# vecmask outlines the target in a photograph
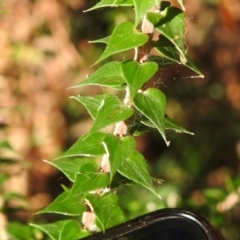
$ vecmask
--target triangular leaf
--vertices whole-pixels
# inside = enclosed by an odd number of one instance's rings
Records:
[[[99,108],[100,107],[103,100],[112,95],[102,94],[104,95],[90,96],[73,96],[72,98],[76,100],[82,104],[83,104],[92,118],[95,119],[96,116]]]
[[[95,172],[87,172],[89,173],[82,172],[84,173],[79,172],[69,194],[68,198],[75,198],[82,195],[84,196],[90,192],[93,191],[95,191],[106,188],[109,185],[110,181],[109,176],[107,173]]]
[[[170,143],[166,140],[165,131],[165,127],[164,118],[166,106],[166,98],[164,94],[159,90],[154,88],[150,88],[145,91],[140,93],[137,93],[133,101],[133,103],[137,110],[139,111],[154,124],[159,131],[165,141],[168,146],[169,144]]]
[[[36,225],[38,224],[33,224],[31,223],[30,225],[44,232],[48,235],[49,235],[52,240],[65,240],[67,239],[76,240],[85,236],[88,236],[89,234],[90,233],[85,230],[81,229],[81,227],[78,221],[72,220],[62,220],[64,221],[53,222],[55,223]],[[71,229],[71,231],[68,230]]]
[[[134,24],[130,22],[124,22],[120,24],[114,29],[114,30],[111,36],[108,44],[106,48],[96,63],[98,63],[103,60],[112,55],[118,53],[137,47],[144,45],[144,44],[148,41],[149,37],[147,34],[139,32],[134,28]]]
[[[153,43],[154,47],[161,55],[170,60],[179,64],[182,64],[181,57],[179,52],[173,44],[173,43],[168,40],[164,35],[160,35],[160,37],[158,41]],[[199,77],[203,77],[203,75],[198,69],[189,57],[190,56],[186,55],[187,62],[184,65],[198,74],[199,74]]]
[[[109,37],[100,38],[102,39],[92,40],[88,42],[90,43],[103,43],[108,44],[111,36],[107,36]]]
[[[118,170],[120,174],[121,174],[132,181],[141,185],[149,190],[159,197],[154,188],[153,187],[152,181],[148,171],[147,168],[146,162],[144,158],[139,152],[135,151],[130,155],[126,158],[126,159],[121,165]]]
[[[147,18],[160,32],[174,44],[176,48],[179,52],[181,56],[181,61],[184,65],[187,61],[186,57],[185,40],[185,23],[184,14],[182,10],[178,8],[174,7],[169,7],[158,13],[149,13],[147,14]]]
[[[57,168],[67,176],[70,181],[74,182],[75,179],[78,172],[79,172],[79,168],[89,162],[96,162],[92,159],[86,158],[87,159],[82,158],[74,159],[63,158],[65,159],[58,159],[51,161],[44,161],[56,167]]]
[[[178,133],[184,133],[194,135],[194,133],[188,131],[183,128],[176,123],[171,119],[169,117],[165,116],[165,129],[173,130]]]
[[[101,196],[97,195],[88,195],[87,199],[91,205],[91,206],[96,217],[96,223],[97,227],[103,231],[107,228],[114,226],[123,222],[124,222],[125,218],[123,213],[117,202],[118,200],[116,194],[112,193]]]
[[[115,61],[108,63],[103,66],[97,70],[85,80],[73,86],[72,88],[84,86],[89,85],[94,85],[106,87],[111,87],[118,90],[123,90],[124,79],[121,70],[121,63],[116,61]]]
[[[70,148],[63,154],[59,157],[55,159],[74,157],[88,156],[92,156],[103,155],[105,152],[104,148],[102,144],[102,141],[106,135],[109,135],[107,133],[97,132],[93,132],[95,133],[87,134],[82,137]]]
[[[90,131],[93,132],[97,131],[103,128],[129,118],[133,113],[133,109],[124,106],[120,99],[116,96],[112,95],[109,95],[108,97],[103,100],[102,101],[100,106],[96,115],[95,121]]]
[[[126,61],[122,63],[122,71],[125,78],[125,80],[129,86],[131,100],[135,95],[136,93],[158,70],[158,66],[156,63],[152,62],[146,62],[141,64],[136,61],[130,60],[131,61]]]
[[[133,4],[133,0],[102,0],[94,6],[87,10],[85,12],[94,10],[99,8],[106,7],[118,7],[120,6],[125,7],[132,6]]]
[[[194,135],[194,133],[188,131],[183,128],[176,123],[171,119],[169,117],[165,116],[164,121],[165,125],[165,129],[168,130],[173,130],[178,133],[184,133]],[[142,123],[147,126],[152,128],[156,128],[156,126],[151,122],[147,119],[142,119],[141,122]]]
[[[77,216],[82,214],[86,209],[85,203],[84,205],[82,199],[82,203],[79,195],[75,197],[68,198],[69,193],[70,191],[69,189],[65,189],[65,191],[61,194],[45,208],[37,213],[37,214],[48,213],[54,213],[72,216]]]
[[[149,10],[155,6],[159,7],[158,6],[159,4],[159,0],[150,0],[146,1],[140,0],[133,0],[135,11],[136,16],[135,17],[135,28],[141,22],[143,18]]]
[[[106,149],[107,154],[110,165],[110,179],[112,180],[114,176],[114,175],[118,168],[127,157],[128,156],[134,151],[136,145],[135,140],[131,137],[127,136],[127,137],[120,138],[111,134],[104,139],[103,143]]]

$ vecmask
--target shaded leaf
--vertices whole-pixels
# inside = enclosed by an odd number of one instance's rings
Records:
[[[109,135],[107,133],[97,132],[93,132],[95,133],[87,134],[85,135],[78,140],[77,141],[77,142],[63,154],[59,157],[55,159],[74,157],[88,156],[92,156],[103,155],[105,152],[104,148],[102,144],[102,140],[104,139],[106,135]]]
[[[103,100],[102,101],[100,106],[98,109],[95,119],[95,121],[90,131],[93,132],[97,131],[103,128],[129,118],[133,113],[133,109],[124,106],[120,99],[116,96],[112,95],[110,95]]]
[[[88,42],[90,43],[103,43],[108,44],[111,36],[107,36],[109,37],[100,38],[102,39],[92,40]]]
[[[106,87],[111,87],[118,90],[123,90],[124,79],[121,70],[121,63],[116,61],[114,61],[104,65],[93,73],[85,80],[73,86],[72,88],[84,86],[89,85],[96,85]]]
[[[143,18],[147,13],[149,10],[155,6],[159,7],[159,0],[150,0],[146,1],[140,0],[133,0],[135,12],[135,28],[141,22]]]
[[[140,32],[135,29],[133,23],[129,22],[124,22],[120,24],[114,29],[114,30],[111,36],[108,44],[104,51],[96,63],[98,63],[103,60],[112,55],[118,53],[137,47],[144,45],[147,41],[148,41],[149,37],[147,34],[143,33]]]
[[[116,194],[112,193],[101,196],[97,195],[91,195],[87,196],[87,199],[90,203],[93,209],[93,211],[96,216],[96,223],[97,227],[103,231],[107,228],[114,226],[123,222],[124,222],[125,218],[123,213],[117,202],[118,200]]]
[[[158,41],[153,43],[154,48],[163,56],[168,59],[179,64],[182,64],[181,58],[180,54],[176,48],[167,38],[162,35],[161,35]],[[203,77],[203,75],[198,69],[189,57],[190,56],[186,55],[187,62],[184,65],[186,66],[198,74],[199,74],[199,77]]]
[[[48,224],[33,224],[31,223],[30,225],[44,232],[48,235],[49,235],[52,240],[65,240],[67,239],[76,240],[85,236],[88,236],[89,234],[90,233],[85,230],[81,229],[81,227],[78,221],[72,220],[62,220],[64,221],[60,221]],[[71,232],[70,230],[71,228]]]
[[[158,67],[156,63],[152,62],[146,62],[141,64],[136,61],[130,60],[131,61],[126,61],[122,63],[122,71],[125,78],[125,80],[129,86],[131,100],[135,95],[136,93],[158,70]]]
[[[133,0],[102,0],[94,6],[87,10],[85,12],[94,10],[99,8],[106,7],[118,7],[120,6],[125,7],[132,6],[133,4]]]
[[[165,119],[165,129],[173,130],[178,133],[184,133],[194,135],[194,133],[188,131],[183,128],[176,123],[171,119],[169,117],[165,116],[164,121]]]
[[[167,38],[172,42],[180,54],[181,57],[181,61],[184,65],[187,61],[186,57],[185,40],[185,20],[183,11],[181,9],[174,7],[169,7],[158,13],[149,13],[147,14],[147,18],[155,27],[158,30]]]
[[[169,144],[170,143],[166,140],[165,131],[165,127],[164,118],[166,106],[166,98],[164,94],[159,90],[154,88],[150,88],[145,91],[140,93],[137,93],[133,101],[133,103],[137,110],[141,112],[158,130],[162,136],[165,141],[168,146]]]
[[[120,138],[111,134],[104,139],[103,143],[106,149],[110,165],[110,180],[112,180],[114,176],[114,175],[118,168],[122,163],[134,150],[136,145],[135,140],[131,137],[127,136],[127,137]]]
[[[171,119],[169,117],[165,116],[164,121],[165,125],[165,129],[168,130],[173,130],[178,133],[184,133],[193,135],[195,134],[186,130]],[[142,120],[141,122],[145,125],[152,128],[156,128],[156,126],[148,120],[146,119]]]
[[[133,181],[134,182],[139,184],[146,188],[152,192],[157,196],[159,197],[159,195],[158,195],[153,187],[152,181],[147,168],[146,162],[144,158],[139,152],[135,151],[130,155],[126,159],[121,165],[118,170],[120,174]]]

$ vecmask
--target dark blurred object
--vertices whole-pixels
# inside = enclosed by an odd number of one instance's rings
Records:
[[[224,240],[224,239],[220,232],[213,227],[206,219],[199,215],[186,210],[178,209],[162,209],[149,214],[147,214],[124,223],[107,230],[105,233],[98,233],[83,239],[88,240],[107,240],[114,239],[125,240],[130,239],[145,240],[150,239],[173,240]]]

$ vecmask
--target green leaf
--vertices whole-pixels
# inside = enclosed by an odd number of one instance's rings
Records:
[[[152,181],[147,168],[146,162],[144,158],[139,152],[135,151],[128,157],[127,157],[125,161],[124,160],[118,170],[119,173],[132,181],[141,185],[146,188],[152,192],[158,197],[160,196],[158,195],[153,187]]]
[[[99,108],[101,105],[102,101],[106,99],[108,97],[113,95],[102,94],[104,95],[90,96],[73,96],[72,98],[76,100],[82,104],[83,104],[92,118],[95,119],[96,116]]]
[[[181,57],[179,52],[176,48],[172,43],[172,42],[167,39],[164,35],[161,35],[158,41],[153,43],[154,48],[163,56],[168,59],[179,64],[182,64]],[[195,72],[200,76],[198,77],[204,77],[203,75],[198,69],[189,57],[190,56],[186,55],[187,62],[184,65]]]
[[[116,61],[115,61],[108,63],[103,66],[97,70],[85,80],[72,87],[73,88],[89,85],[96,85],[104,87],[111,87],[118,90],[123,90],[124,79],[121,70],[121,63]]]
[[[133,113],[133,109],[124,106],[120,99],[116,96],[112,95],[110,95],[103,100],[102,101],[100,106],[98,109],[96,116],[95,121],[90,131],[93,132],[97,131],[103,128],[129,118]]]
[[[19,223],[20,222],[14,222],[10,221],[9,223],[8,221],[7,228],[8,237],[7,239],[16,240],[22,240],[29,239],[33,239],[33,234],[32,227],[28,225]],[[7,238],[1,238],[1,232],[0,234],[0,240],[5,239]]]
[[[131,137],[127,136],[127,137],[120,138],[111,134],[104,139],[103,143],[105,147],[110,165],[110,180],[112,180],[118,168],[122,163],[134,150],[136,145],[135,140]]]
[[[85,12],[94,10],[99,8],[106,7],[117,7],[121,6],[124,7],[128,7],[133,5],[133,0],[101,0],[101,1],[91,8],[85,11]]]
[[[122,63],[122,71],[126,81],[129,86],[130,94],[131,99],[132,99],[140,88],[156,73],[158,69],[158,65],[156,63],[152,62],[146,62],[141,64],[136,61],[130,60],[129,60]]]
[[[88,194],[89,192],[94,191],[95,191],[106,188],[109,184],[110,183],[109,174],[105,173],[97,172],[85,172],[84,170],[82,173],[80,169],[78,176],[77,174],[76,179],[74,183],[68,196],[68,198],[75,198],[78,196],[84,196]]]
[[[184,65],[187,61],[186,57],[185,40],[185,23],[184,14],[182,10],[178,8],[174,7],[169,7],[158,13],[149,13],[147,14],[147,18],[160,32],[174,44],[176,48],[179,52],[181,57],[181,61]]]
[[[83,203],[83,199],[80,198],[82,197],[78,195],[74,197],[68,197],[70,191],[69,189],[65,189],[65,191],[61,194],[45,208],[37,213],[37,214],[50,213],[54,213],[72,216],[77,216],[82,214],[86,209],[85,203],[84,205]]]
[[[158,130],[162,136],[168,146],[169,144],[170,143],[166,140],[165,131],[165,127],[164,118],[166,106],[166,98],[164,94],[159,90],[154,88],[150,88],[145,91],[140,93],[137,93],[133,101],[133,103],[137,110],[141,112],[146,118],[150,120],[150,121]]]
[[[102,39],[92,40],[88,42],[90,43],[103,43],[108,44],[111,36],[107,36],[109,37],[100,38]]]
[[[83,237],[90,235],[88,234],[90,233],[85,230],[81,229],[81,227],[78,221],[72,220],[62,220],[64,221],[59,221],[54,223],[37,225],[38,224],[33,224],[31,223],[30,225],[38,229],[39,229],[49,235],[52,240],[65,240],[67,239],[76,240]]]
[[[79,170],[79,168],[87,163],[92,162],[96,162],[92,159],[86,158],[71,159],[65,158],[63,159],[57,159],[52,161],[48,161],[44,160],[46,162],[56,167],[57,168],[66,175],[66,176],[70,181],[74,182],[76,176]]]
[[[103,155],[105,152],[104,148],[102,144],[102,140],[104,139],[106,135],[109,135],[107,133],[97,132],[93,132],[95,133],[87,134],[82,137],[69,149],[66,152],[56,159],[66,158],[73,157],[77,157],[88,156],[88,157],[92,156]]]
[[[165,125],[165,129],[168,130],[173,130],[178,133],[184,133],[193,135],[195,134],[186,130],[171,119],[169,117],[165,116],[164,121]],[[148,120],[146,119],[142,120],[141,122],[145,125],[152,128],[156,128],[156,126]]]
[[[151,61],[156,63],[157,64],[159,68],[165,67],[173,64],[174,62],[171,60],[165,57],[153,55],[150,55],[147,60],[147,61]]]
[[[125,221],[124,215],[122,211],[117,202],[118,200],[116,194],[112,193],[101,196],[97,195],[90,195],[86,198],[90,203],[93,209],[93,211],[96,217],[96,223],[97,227],[103,231],[107,228],[114,226],[121,223]]]
[[[184,133],[194,135],[194,133],[188,131],[183,128],[176,123],[171,119],[169,117],[165,116],[164,121],[165,119],[165,129],[173,130],[178,133]]]
[[[144,45],[144,44],[148,41],[149,37],[147,34],[139,32],[134,28],[134,24],[130,22],[124,22],[120,24],[114,29],[114,30],[111,36],[108,44],[106,48],[96,63],[98,63],[103,60],[112,55],[118,53],[137,47]]]
[[[133,0],[136,17],[135,15],[135,28],[141,22],[143,18],[147,13],[149,10],[155,6],[159,7],[159,0],[149,0],[145,1],[141,0]]]

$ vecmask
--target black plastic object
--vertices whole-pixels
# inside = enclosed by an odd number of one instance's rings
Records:
[[[97,233],[82,239],[87,240],[145,240],[224,240],[224,239],[220,232],[213,227],[208,221],[201,216],[195,213],[186,210],[178,209],[163,209],[142,216],[129,221],[111,228],[105,231],[105,233]]]

